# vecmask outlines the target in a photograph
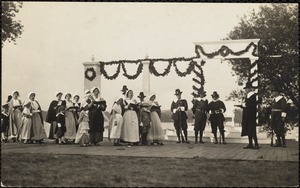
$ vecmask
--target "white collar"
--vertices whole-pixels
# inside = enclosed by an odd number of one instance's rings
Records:
[[[252,91],[247,94],[247,98],[249,98],[256,93],[253,91]]]
[[[61,115],[65,115],[61,112],[59,112],[56,116],[56,117],[61,114]]]
[[[275,100],[277,102],[282,98],[284,97],[280,95],[276,97]]]
[[[218,102],[220,100],[218,99],[214,100],[211,101],[213,102]]]
[[[195,100],[202,101],[200,100],[204,101],[207,99],[204,97],[202,98],[198,97],[194,99],[197,99]]]

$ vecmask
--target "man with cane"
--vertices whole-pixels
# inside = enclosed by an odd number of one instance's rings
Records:
[[[174,91],[177,98],[177,100],[172,102],[171,107],[171,111],[173,112],[172,117],[172,118],[174,121],[174,125],[176,132],[178,140],[177,143],[190,143],[188,139],[187,128],[187,116],[186,112],[188,109],[188,105],[186,100],[185,99],[181,99],[181,95],[182,93],[179,88]],[[183,130],[184,136],[183,138],[182,132]],[[185,140],[184,138],[185,136]]]

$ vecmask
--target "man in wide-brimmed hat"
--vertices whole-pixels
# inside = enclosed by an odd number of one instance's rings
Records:
[[[138,104],[138,113],[139,127],[140,141],[141,145],[148,145],[147,141],[147,137],[150,126],[150,111],[148,110],[149,104],[145,102],[144,101],[145,97],[144,92],[140,92],[138,96],[137,96],[140,100],[140,102]]]
[[[246,92],[246,97],[245,102],[242,106],[243,110],[242,121],[242,131],[241,136],[248,136],[248,138],[249,144],[243,149],[259,149],[259,148],[256,131],[256,127],[257,123],[256,124],[257,104],[257,95],[254,91],[254,87],[253,87],[251,82],[249,80],[244,88]],[[253,146],[252,140],[254,140],[255,145]]]
[[[219,95],[215,90],[212,95],[213,101],[211,101],[208,105],[208,109],[210,114],[209,121],[211,122],[211,126],[212,132],[214,136],[215,141],[213,142],[216,144],[218,144],[217,133],[217,128],[219,128],[219,131],[222,138],[222,143],[225,144],[226,144],[225,140],[224,131],[224,124],[225,118],[223,114],[226,110],[225,104],[220,100],[219,99]],[[221,141],[220,139],[220,143],[221,145]]]
[[[172,118],[174,121],[174,125],[176,132],[178,140],[177,143],[190,143],[188,139],[187,126],[187,120],[188,118],[186,112],[188,109],[188,105],[186,100],[181,98],[182,91],[181,93],[180,89],[176,89],[175,92],[175,94],[177,98],[177,100],[174,100],[171,105],[172,117]],[[182,132],[183,130],[184,136],[183,138]],[[185,141],[184,139],[185,136]]]
[[[284,96],[280,95],[280,88],[277,86],[276,85],[272,91],[272,94],[274,98],[271,107],[272,107],[271,118],[271,124],[272,128],[276,134],[277,140],[275,147],[281,147],[281,146],[285,148],[286,146],[285,138],[284,123],[286,116],[287,104],[286,100]]]
[[[193,105],[192,110],[195,117],[194,129],[195,133],[195,144],[197,144],[198,142],[198,134],[200,131],[199,139],[199,143],[203,143],[202,144],[204,143],[203,138],[203,133],[205,129],[207,119],[208,107],[208,102],[206,98],[206,92],[202,89],[198,91],[197,96],[193,101]]]

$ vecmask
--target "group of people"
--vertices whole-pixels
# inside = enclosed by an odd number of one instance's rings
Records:
[[[113,142],[113,146],[119,146],[123,143],[127,143],[129,147],[133,145],[163,145],[164,137],[164,133],[161,122],[161,107],[156,100],[156,93],[151,93],[146,96],[142,91],[138,94],[139,101],[135,100],[133,91],[129,89],[124,85],[122,89],[122,94],[115,98],[109,118],[106,117],[104,113],[107,107],[106,102],[101,96],[99,87],[95,87],[90,90],[85,90],[84,94],[84,98],[80,104],[79,99],[79,95],[75,95],[72,101],[72,95],[67,92],[62,100],[63,93],[58,91],[55,95],[57,98],[50,103],[46,119],[45,121],[50,123],[49,139],[56,139],[57,143],[64,144],[70,141],[78,143],[82,146],[95,145],[99,145],[99,142],[103,141],[104,123],[105,117],[109,122],[108,139]],[[41,107],[35,99],[36,94],[33,92],[28,93],[28,100],[22,103],[19,98],[19,91],[13,91],[12,96],[9,96],[6,104],[2,105],[1,124],[1,141],[6,142],[9,135],[14,142],[19,141],[25,143],[42,143],[47,136],[44,128]],[[200,143],[204,144],[203,137],[208,115],[211,123],[211,128],[215,144],[226,144],[224,132],[224,124],[225,118],[223,114],[226,110],[225,104],[219,98],[219,94],[214,90],[211,103],[206,98],[206,92],[200,89],[192,101],[193,106],[192,110],[194,117],[195,144]],[[244,88],[246,92],[245,102],[238,107],[243,108],[242,127],[242,131],[241,136],[248,136],[249,144],[243,149],[259,149],[256,132],[257,96],[251,83],[249,81]],[[188,139],[187,124],[188,117],[186,113],[188,109],[188,104],[186,100],[181,97],[182,91],[176,88],[175,93],[177,100],[172,101],[171,105],[172,117],[178,140],[177,143],[191,143]],[[276,147],[286,147],[284,127],[284,122],[286,115],[286,108],[287,104],[285,98],[279,94],[279,90],[275,88],[273,92],[274,98],[271,116],[271,124],[277,137]],[[217,132],[218,128],[222,139],[218,142]]]

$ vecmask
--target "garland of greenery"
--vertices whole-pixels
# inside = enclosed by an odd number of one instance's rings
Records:
[[[91,81],[95,79],[96,75],[96,73],[94,69],[95,68],[90,67],[92,68],[87,68],[85,72],[85,78],[86,78]],[[90,77],[89,74],[91,71],[92,75]]]
[[[105,78],[109,80],[113,80],[117,78],[120,72],[120,68],[121,64],[118,64],[117,70],[116,73],[111,76],[108,75],[104,67],[105,64],[104,63],[100,63],[100,73],[104,75]],[[108,64],[111,65],[113,64]]]
[[[144,64],[140,63],[137,70],[137,73],[133,75],[128,75],[127,70],[125,67],[125,65],[126,64],[122,63],[122,69],[124,73],[122,74],[129,79],[136,79],[141,73],[143,69],[143,65]]]
[[[154,66],[155,61],[154,60],[150,60],[149,67],[149,69],[150,73],[155,75],[156,76],[165,76],[169,74],[170,72],[170,71],[172,64],[172,60],[159,60],[162,61],[168,61],[169,63],[167,67],[167,69],[166,67],[163,73],[161,73],[157,72],[157,71]]]
[[[249,51],[249,50],[253,45],[254,47],[252,54],[253,56],[257,56],[257,54],[255,54],[257,47],[257,45],[252,42],[245,48],[246,49],[237,52],[233,52],[230,48],[224,45],[217,51],[210,53],[206,53],[203,48],[202,46],[198,45],[195,46],[195,51],[197,55],[197,57],[201,57],[201,56],[198,50],[200,50],[201,53],[210,59],[216,57],[214,56],[222,55],[220,56],[225,57],[229,55],[230,54],[235,56],[239,56]]]
[[[192,60],[189,64],[189,65],[186,70],[185,72],[180,72],[178,69],[177,64],[176,66],[176,61],[173,62],[173,66],[175,67],[175,70],[178,76],[182,77],[186,77],[185,76],[190,74],[193,70],[194,68],[194,64],[197,63]]]

